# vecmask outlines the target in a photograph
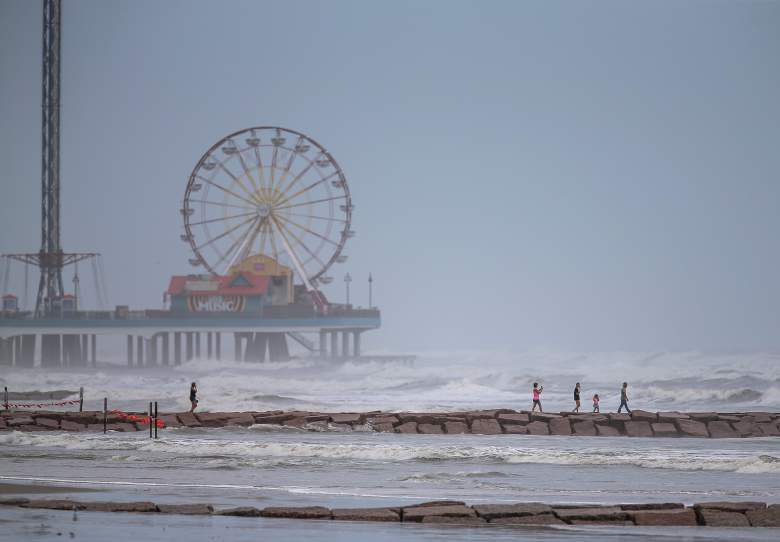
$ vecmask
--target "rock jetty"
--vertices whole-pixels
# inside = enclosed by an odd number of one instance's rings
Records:
[[[611,413],[598,414],[561,412],[557,413],[533,413],[508,409],[478,411],[437,413],[388,412],[336,413],[292,411],[168,413],[159,417],[167,428],[248,426],[259,424],[274,425],[313,431],[368,431],[407,434],[559,435],[588,436],[735,438],[748,437],[780,437],[780,413],[758,412],[735,413],[693,412],[652,412],[634,410],[631,415]],[[7,411],[0,413],[0,430],[39,431],[103,431],[103,412]],[[107,417],[107,430],[125,432],[148,430],[148,424],[127,421],[127,414],[111,414]]]
[[[567,504],[561,505],[539,503],[483,504],[468,506],[462,501],[434,501],[405,506],[373,508],[328,508],[320,506],[255,508],[250,506],[216,509],[210,504],[157,504],[150,502],[85,502],[66,499],[46,499],[0,498],[0,505],[39,509],[78,511],[122,512],[279,518],[310,520],[327,520],[437,524],[450,524],[468,526],[511,525],[685,526],[726,527],[780,527],[780,504],[767,504],[763,502],[705,502],[686,507],[679,503],[659,503],[588,506]]]

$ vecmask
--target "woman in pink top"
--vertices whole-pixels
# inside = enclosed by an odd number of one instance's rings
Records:
[[[543,386],[539,386],[536,382],[533,385],[533,402],[532,411],[533,413],[538,405],[539,409],[539,412],[542,412],[542,406],[540,400],[540,395],[543,390]]]

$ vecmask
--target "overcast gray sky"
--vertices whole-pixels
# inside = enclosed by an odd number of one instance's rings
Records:
[[[366,304],[368,271],[375,275],[375,300],[383,310],[384,327],[366,338],[369,346],[406,350],[421,348],[559,348],[577,350],[780,349],[780,134],[780,2],[717,1],[633,2],[398,1],[178,2],[64,0],[62,38],[62,157],[63,245],[67,250],[103,252],[112,302],[158,308],[170,274],[190,272],[188,247],[179,240],[181,200],[190,171],[205,150],[227,133],[254,125],[278,125],[305,132],[327,147],[345,170],[356,206],[349,262],[335,272],[328,296],[343,299],[343,272],[353,274],[353,302]],[[0,0],[0,252],[34,251],[39,247],[41,2]]]

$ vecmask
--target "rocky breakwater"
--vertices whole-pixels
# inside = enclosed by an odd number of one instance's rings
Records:
[[[623,504],[594,506],[545,504],[541,503],[482,504],[470,506],[461,501],[435,501],[397,507],[332,509],[320,506],[292,507],[269,507],[262,509],[246,506],[215,510],[211,504],[156,504],[152,502],[115,502],[111,501],[85,502],[66,499],[43,499],[7,498],[0,500],[0,506],[13,506],[37,509],[77,511],[123,512],[280,518],[306,520],[328,520],[462,525],[467,526],[516,525],[684,526],[745,527],[780,527],[780,504],[768,504],[761,502],[705,502],[686,507],[678,503]]]
[[[739,413],[691,412],[652,412],[634,410],[631,415],[611,413],[598,414],[561,412],[557,413],[535,413],[505,409],[480,411],[433,413],[388,412],[334,413],[294,411],[170,413],[159,416],[167,427],[223,427],[265,424],[314,431],[370,431],[405,434],[562,435],[570,436],[687,437],[710,438],[780,437],[780,413],[757,412]],[[103,412],[75,413],[49,412],[3,412],[0,416],[0,430],[40,431],[51,430],[80,431],[103,431]],[[127,418],[109,413],[107,429],[113,431],[135,431],[148,429],[148,424],[123,421]]]

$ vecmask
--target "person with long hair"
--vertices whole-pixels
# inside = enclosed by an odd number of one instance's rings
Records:
[[[190,395],[191,408],[189,412],[193,412],[198,405],[197,392],[197,386],[195,382],[191,382]]]

